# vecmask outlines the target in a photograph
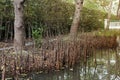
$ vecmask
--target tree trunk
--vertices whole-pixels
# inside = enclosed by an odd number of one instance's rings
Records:
[[[24,46],[25,37],[25,33],[24,30],[25,32],[24,27],[24,23],[23,19],[24,15],[23,13],[24,9],[23,11],[24,8],[24,4],[25,0],[14,0],[14,10],[15,16],[14,29],[14,48],[16,52],[21,51],[22,51],[22,50]]]
[[[117,12],[117,16],[120,20],[120,0],[119,1],[119,3]]]
[[[80,16],[81,10],[83,6],[83,1],[85,0],[75,0],[75,11],[74,15],[73,20],[70,31],[70,36],[75,37],[77,34],[78,26],[79,28]]]
[[[112,6],[112,0],[110,1],[110,5],[108,11],[108,16],[106,29],[108,30],[110,25],[111,12]]]

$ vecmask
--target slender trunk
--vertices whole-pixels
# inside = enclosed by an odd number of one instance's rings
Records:
[[[120,20],[120,0],[119,1],[119,3],[117,11],[117,16]]]
[[[11,23],[10,25],[10,39],[12,42],[13,38],[13,28]]]
[[[80,20],[80,16],[81,10],[83,6],[83,1],[85,0],[76,0],[75,3],[75,11],[73,20],[70,31],[70,36],[75,37],[76,36],[79,25]]]
[[[31,27],[28,28],[28,34],[29,32],[28,37],[30,40],[31,38],[31,33],[32,35],[31,31]]]
[[[2,69],[2,80],[5,80],[6,71],[6,67],[5,64],[6,66],[5,56],[2,56],[2,64],[3,62]]]
[[[106,29],[109,29],[110,23],[111,14],[112,4],[112,0],[110,2],[110,4],[108,12],[108,16]]]
[[[22,50],[24,46],[24,43],[25,38],[24,34],[25,36],[24,27],[24,23],[23,19],[24,15],[23,14],[24,4],[25,0],[14,0],[14,10],[15,16],[14,29],[14,48],[16,52],[17,50],[17,52]]]
[[[3,17],[1,13],[0,20],[0,29],[1,27],[0,32],[0,41],[2,38],[2,29]]]

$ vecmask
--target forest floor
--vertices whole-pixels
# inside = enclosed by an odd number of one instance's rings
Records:
[[[1,41],[0,44],[0,51],[5,50],[13,49],[13,41],[7,41],[9,42]],[[31,39],[26,39],[25,44],[25,46],[33,45],[33,40]]]
[[[120,31],[116,30],[106,30],[108,31],[104,30],[98,30],[100,31],[86,32],[79,32],[78,35],[79,39],[80,39],[84,40],[86,36],[92,37],[95,36],[108,36],[106,37],[111,36],[116,36],[114,35],[119,36],[120,35]],[[13,41],[2,41],[4,42],[0,42],[0,51],[3,50],[9,49],[13,49]],[[52,41],[57,40],[62,38],[64,40],[68,40],[69,39],[68,35],[61,35],[63,36],[58,36],[51,38],[43,39],[43,43],[44,41],[49,39],[49,41]],[[33,39],[26,39],[25,43],[27,43],[24,45],[29,46],[34,44],[34,43]],[[94,38],[93,37],[93,39],[94,39]]]

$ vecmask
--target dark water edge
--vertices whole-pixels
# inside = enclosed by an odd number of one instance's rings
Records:
[[[94,56],[90,58],[88,58],[86,63],[83,63],[83,61],[79,61],[81,62],[73,68],[69,69],[65,69],[60,71],[51,72],[47,73],[43,73],[37,74],[36,73],[30,74],[26,77],[19,78],[19,80],[120,80],[120,53],[119,53],[120,51],[116,51],[118,52],[112,50],[108,50],[106,51],[98,51],[92,55]]]

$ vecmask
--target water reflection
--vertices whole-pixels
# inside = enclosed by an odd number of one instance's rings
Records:
[[[94,53],[93,54],[94,56],[93,57],[88,59],[86,63],[81,63],[82,61],[79,63],[81,64],[73,68],[73,70],[66,69],[58,72],[45,73],[37,74],[32,74],[28,76],[25,80],[27,79],[32,80],[120,80],[120,57],[119,52],[115,52],[115,51],[110,50],[108,51],[101,51],[96,53],[98,54]]]

